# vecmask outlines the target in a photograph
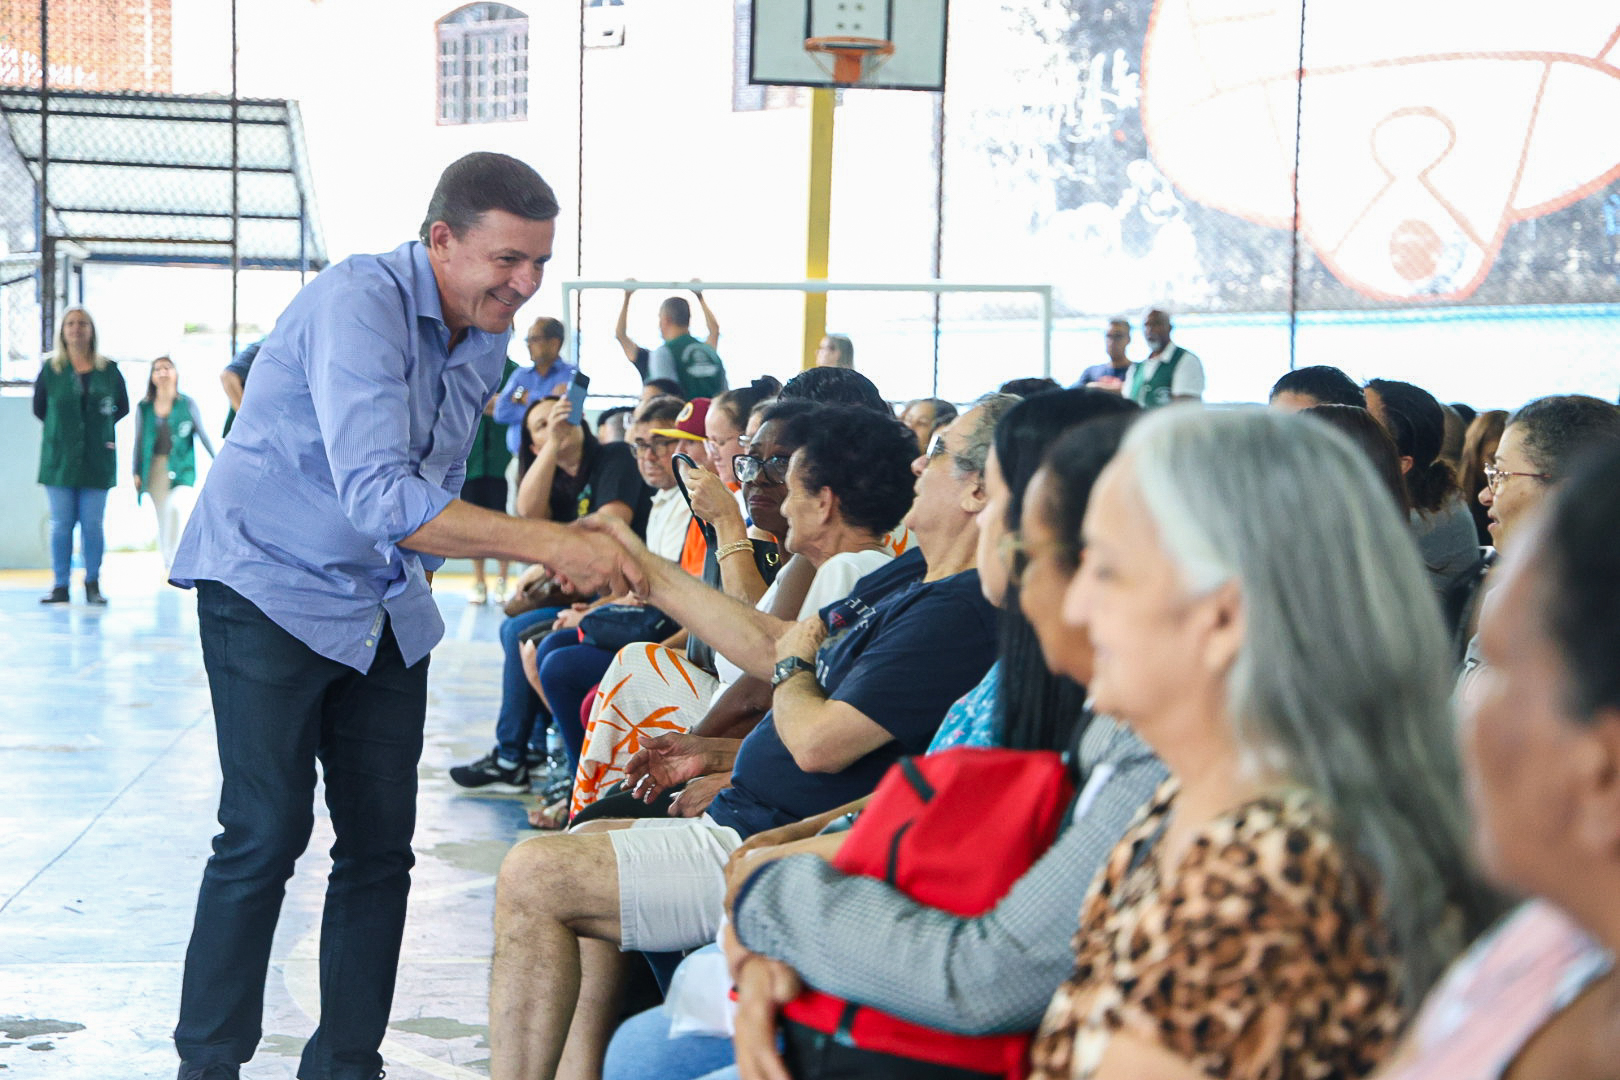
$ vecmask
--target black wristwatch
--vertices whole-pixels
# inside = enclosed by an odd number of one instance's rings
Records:
[[[790,656],[777,662],[775,666],[771,684],[773,688],[779,686],[800,671],[809,672],[814,676],[816,668],[813,663],[797,656]]]

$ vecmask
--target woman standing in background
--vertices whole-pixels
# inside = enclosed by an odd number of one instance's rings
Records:
[[[157,516],[158,544],[166,572],[174,557],[186,516],[185,500],[176,489],[194,487],[196,480],[195,439],[200,438],[211,459],[216,452],[204,428],[197,423],[199,412],[193,399],[178,392],[178,375],[171,358],[165,355],[152,361],[147,389],[136,414],[134,465],[134,482],[138,499],[150,493]]]
[[[99,573],[104,547],[103,523],[107,492],[116,482],[115,423],[130,412],[127,390],[117,364],[99,354],[94,323],[83,307],[68,308],[58,330],[55,350],[46,361],[35,384],[33,412],[43,423],[38,481],[46,487],[50,508],[53,587],[40,601],[49,604],[68,603],[74,526],[79,528],[85,574],[86,601],[94,606],[107,603],[99,587]]]

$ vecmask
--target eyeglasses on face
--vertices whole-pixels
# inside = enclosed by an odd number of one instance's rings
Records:
[[[1494,464],[1485,464],[1483,470],[1486,484],[1493,494],[1499,492],[1508,477],[1519,476],[1534,478],[1544,480],[1551,480],[1555,478],[1550,474],[1510,471],[1498,469]]]
[[[931,463],[934,459],[947,455],[949,449],[943,432],[937,432],[931,437],[924,455]]]
[[[647,441],[637,440],[631,444],[637,456],[644,456],[650,454],[660,454],[666,451],[678,441],[669,437],[656,436]]]
[[[762,475],[765,483],[781,485],[785,483],[790,459],[784,456],[774,456],[766,460],[752,455],[737,455],[732,458],[733,470],[738,481],[744,483],[757,483]]]

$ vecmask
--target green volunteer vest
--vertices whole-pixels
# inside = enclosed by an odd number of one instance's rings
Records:
[[[1184,351],[1181,347],[1172,345],[1168,358],[1160,363],[1152,378],[1144,381],[1142,376],[1143,364],[1139,363],[1133,365],[1126,395],[1145,409],[1150,409],[1170,404],[1172,400],[1172,384],[1175,372]]]
[[[195,460],[195,422],[188,397],[179,395],[173,404],[168,420],[171,438],[171,448],[167,463],[167,472],[171,486],[194,486],[196,477]],[[158,419],[154,402],[142,401],[137,406],[140,410],[142,435],[141,444],[136,449],[141,485],[138,503],[150,487],[153,452],[156,443]]]
[[[513,455],[506,447],[507,426],[494,421],[491,416],[482,415],[479,421],[467,462],[465,475],[468,480],[491,477],[504,477],[508,465]],[[509,359],[505,363],[499,386],[504,387],[518,365]]]
[[[81,392],[79,377],[68,363],[59,372],[47,361],[39,377],[46,387],[46,412],[43,428],[38,482],[46,486],[109,489],[116,485],[115,415],[117,410],[117,386],[123,379],[115,363],[107,361],[105,368],[91,370],[87,392]]]
[[[681,384],[684,396],[690,399],[698,397],[713,397],[729,388],[724,366],[714,349],[689,334],[684,334],[664,342],[675,361],[678,380]]]

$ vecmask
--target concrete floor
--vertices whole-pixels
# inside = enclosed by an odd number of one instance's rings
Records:
[[[110,607],[87,609],[77,594],[71,607],[42,607],[36,600],[48,584],[47,574],[0,573],[0,647],[7,659],[0,730],[0,1061],[0,1076],[114,1080],[173,1077],[178,1063],[170,1040],[197,887],[214,831],[219,780],[207,686],[197,642],[194,597],[165,585],[155,555],[111,555],[102,576]],[[498,698],[497,609],[466,604],[467,579],[441,578],[436,589],[449,631],[432,661],[413,892],[390,1032],[382,1050],[390,1080],[487,1076],[486,1001],[494,874],[511,843],[528,835],[522,798],[460,796],[445,771],[488,750]],[[331,830],[318,791],[315,835],[289,887],[274,947],[261,1046],[241,1075],[259,1080],[291,1078],[318,1011],[315,957]]]

